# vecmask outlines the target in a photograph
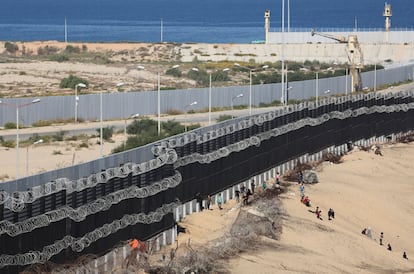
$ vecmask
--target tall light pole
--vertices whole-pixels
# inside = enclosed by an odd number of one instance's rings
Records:
[[[317,71],[315,75],[316,78],[315,89],[316,105],[318,105],[318,98],[319,90],[318,92],[319,86],[318,87],[319,76]]]
[[[29,176],[29,151],[30,143],[27,147],[26,154],[26,176]],[[40,139],[36,141],[32,144],[34,145],[38,145],[37,144],[43,143],[43,139]]]
[[[345,95],[347,95],[348,91],[348,69],[346,66],[345,73]]]
[[[161,123],[160,119],[161,113],[160,99],[161,95],[160,93],[161,89],[160,84],[161,71],[159,70],[155,73],[157,73],[157,129],[158,135],[160,135],[161,127]],[[137,67],[140,70],[145,70],[145,67],[141,65]],[[178,64],[171,67],[173,69],[179,68],[181,66],[179,65]]]
[[[237,95],[233,97],[232,96],[231,104],[231,108],[232,118],[234,118],[234,100],[238,98],[240,98],[244,96],[243,93],[241,93]]]
[[[233,64],[237,67],[244,68],[249,70],[249,115],[252,115],[252,77],[253,69],[243,66],[242,67],[239,63],[235,63]],[[270,66],[266,65],[264,65],[263,64],[262,69],[266,69]]]
[[[14,107],[16,111],[16,179],[19,179],[19,109],[40,102],[40,99],[34,99],[32,102],[24,104],[16,105],[18,104],[11,104],[0,101],[0,104],[5,104],[3,105]]]
[[[282,30],[281,37],[282,42],[281,49],[281,94],[282,92],[281,101],[283,105],[287,104],[285,103],[284,86],[284,66],[285,68],[284,61],[285,63],[284,54],[284,41],[285,23],[285,0],[282,0],[282,19],[281,26]]]
[[[103,92],[101,89],[100,96],[100,156],[103,157]]]
[[[79,101],[78,92],[78,88],[85,88],[87,87],[86,84],[82,83],[79,83],[75,85],[75,123],[77,123],[78,117],[78,105]]]
[[[187,132],[187,121],[188,123],[187,116],[187,108],[191,106],[197,105],[198,103],[197,101],[193,101],[193,102],[185,106],[185,132]]]

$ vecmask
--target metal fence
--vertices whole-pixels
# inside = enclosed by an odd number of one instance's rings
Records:
[[[144,92],[104,93],[102,112],[104,120],[123,119],[137,113],[141,115],[153,115],[157,113],[157,91],[148,91]],[[40,103],[24,107],[19,109],[19,124],[27,126],[41,120],[71,119],[75,117],[75,96],[50,96],[41,98]],[[171,110],[185,111],[185,106],[196,100],[198,104],[190,108],[197,111],[208,108],[209,88],[160,91],[161,113],[166,113]],[[377,86],[395,83],[413,79],[413,65],[405,66],[362,73],[362,80],[364,87],[373,88],[375,81]],[[234,96],[243,92],[244,96],[234,101],[234,105],[248,105],[249,97],[249,86],[235,86],[231,87],[212,87],[212,107],[230,107]],[[330,78],[319,79],[318,84],[319,96],[329,96],[351,92],[351,80],[349,74],[348,77],[343,76]],[[100,94],[79,95],[78,117],[85,120],[94,121],[100,119]],[[252,85],[252,104],[257,106],[261,103],[269,103],[275,100],[281,100],[281,84],[274,84]],[[304,81],[290,82],[289,99],[309,99],[316,96],[316,79]],[[10,122],[16,122],[15,108],[0,104],[0,125]],[[27,97],[12,99],[3,99],[7,104],[18,105],[30,102],[36,98]],[[325,94],[327,90],[331,91]]]
[[[139,148],[68,168],[3,183],[0,193],[0,272],[13,273],[30,264],[42,263],[51,259],[57,262],[66,261],[88,253],[101,254],[122,241],[132,238],[146,240],[174,226],[173,214],[180,204],[193,200],[195,193],[215,194],[278,165],[303,155],[316,153],[328,147],[341,145],[354,141],[401,132],[406,132],[414,129],[414,92],[401,92],[392,94],[374,93],[323,99],[319,103],[307,102],[262,114],[234,119],[179,135]]]

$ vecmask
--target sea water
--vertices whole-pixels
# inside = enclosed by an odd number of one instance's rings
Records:
[[[281,26],[282,0],[2,0],[0,12],[0,40],[11,41],[54,40],[64,41],[65,35],[68,41],[98,42],[102,41],[161,42],[249,43],[253,40],[264,40],[264,10],[271,10],[271,31],[279,31]],[[285,27],[288,28],[288,16],[291,30],[304,27],[306,31],[315,28],[319,30],[329,28],[363,28],[380,29],[384,27],[384,19],[382,15],[385,2],[376,0],[285,0]],[[414,28],[414,0],[395,0],[390,2],[393,11],[392,28]],[[65,17],[67,26],[65,33]]]

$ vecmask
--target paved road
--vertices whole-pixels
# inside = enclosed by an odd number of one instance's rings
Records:
[[[64,131],[66,136],[72,136],[84,134],[89,135],[99,134],[97,131],[100,127],[101,123],[99,122],[89,122],[74,124],[63,124],[41,127],[35,127],[20,129],[19,132],[19,136],[20,140],[25,140],[36,134],[40,136],[51,135]],[[202,125],[208,125],[208,113],[194,113],[196,114],[162,116],[160,120],[163,121],[174,120],[181,123],[199,123]],[[116,130],[124,130],[125,124],[125,120],[117,120],[113,121],[103,121],[103,128],[113,126]],[[1,130],[0,133],[4,140],[12,140],[16,139],[16,129],[12,129],[10,130]],[[211,122],[215,124],[217,118],[222,115],[232,115],[232,111],[228,110],[229,111],[211,112]],[[267,108],[252,108],[252,114],[262,113],[276,109],[276,107],[271,107]],[[237,117],[249,115],[249,109],[245,109],[243,110],[234,110],[233,115]],[[149,118],[156,120],[157,116],[146,116]],[[127,120],[127,124],[131,122],[131,120]]]

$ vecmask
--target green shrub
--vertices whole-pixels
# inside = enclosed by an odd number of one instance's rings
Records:
[[[37,51],[38,55],[46,55],[55,54],[60,51],[59,50],[57,47],[50,46],[50,48],[47,44],[46,46],[42,48],[43,47],[39,47]]]
[[[38,121],[33,123],[32,126],[35,127],[40,127],[49,126],[53,123],[50,121],[44,120],[40,120]]]
[[[178,69],[180,68],[171,68],[167,70],[166,73],[168,75],[170,75],[178,78],[182,76],[182,74],[180,70]]]
[[[79,148],[88,148],[89,146],[87,142],[82,142],[79,146]]]
[[[74,53],[79,54],[81,51],[79,47],[80,46],[77,46],[67,45],[65,49],[65,52],[68,53],[72,54]]]
[[[54,135],[52,137],[54,141],[63,141],[64,139],[65,131],[61,131],[63,130],[60,131]]]
[[[51,61],[62,62],[69,61],[70,59],[67,55],[63,54],[58,54],[56,55],[51,55],[49,59]]]
[[[62,155],[62,152],[59,150],[54,150],[52,154],[55,155]]]
[[[165,112],[169,115],[179,115],[184,113],[180,110],[174,109],[169,109]]]
[[[12,122],[8,122],[4,124],[4,128],[7,129],[16,129],[17,127],[16,123]]]
[[[114,128],[113,126],[111,127],[102,128],[102,138],[107,141],[111,139],[113,135]],[[97,129],[96,130],[100,136],[100,129],[101,128]]]
[[[76,76],[70,75],[70,76],[61,80],[60,84],[60,88],[68,88],[75,89],[76,85],[80,83],[82,83],[86,85],[88,88],[89,82],[86,80]]]
[[[227,120],[232,119],[232,116],[231,115],[223,114],[225,115],[221,115],[215,120],[218,122],[226,121]]]
[[[14,52],[18,51],[18,46],[16,44],[9,42],[5,42],[4,47],[5,48],[7,52],[12,53],[16,53]]]
[[[9,141],[4,141],[0,144],[3,146],[9,148],[14,148],[15,146],[15,142],[11,140],[7,140]]]

